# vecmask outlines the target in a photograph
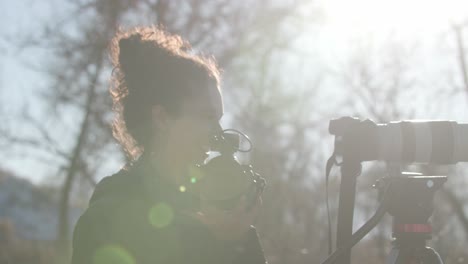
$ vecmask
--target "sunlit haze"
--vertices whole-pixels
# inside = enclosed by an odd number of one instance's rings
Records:
[[[436,54],[432,46],[426,44],[437,40],[439,32],[450,32],[451,25],[467,23],[468,13],[468,0],[358,0],[312,0],[323,12],[323,20],[320,24],[314,19],[307,22],[309,26],[299,33],[303,41],[298,42],[298,49],[307,51],[308,55],[300,58],[307,63],[307,69],[314,73],[322,70],[321,66],[313,65],[316,61],[323,61],[328,68],[339,66],[349,55],[356,39],[363,39],[368,40],[374,38],[385,39],[390,34],[395,33],[406,42],[420,41],[427,45],[419,45],[417,50],[430,49],[421,57],[431,60],[418,63],[425,66],[416,70],[425,71],[424,76],[439,76],[441,65],[453,65],[453,49],[444,54]],[[4,94],[9,93],[10,102],[3,108],[17,110],[24,104],[25,98],[33,99],[33,91],[46,84],[46,80],[38,73],[25,66],[23,60],[34,65],[40,57],[37,50],[27,50],[23,52],[24,59],[18,60],[14,52],[13,46],[4,42],[2,47],[4,51],[2,70],[0,74]],[[51,12],[46,4],[30,5],[28,1],[14,1],[3,3],[4,8],[0,9],[5,18],[12,27],[3,27],[0,32],[5,35],[10,35],[27,30],[30,26],[36,31],[37,23],[30,22],[39,18],[48,17]],[[41,175],[48,175],[52,173],[47,169],[34,169],[35,173],[31,173],[31,168],[38,168],[37,164],[25,166],[25,162],[23,158],[14,159],[10,158],[9,164],[3,166],[12,168],[17,174],[26,176],[38,182],[42,179]],[[458,102],[448,105],[448,111],[441,111],[439,118],[455,119],[460,122],[467,122],[465,111],[453,110],[455,105],[464,106],[465,98],[461,95]],[[340,89],[342,84],[330,88]],[[38,103],[33,103],[29,107],[37,107]],[[452,40],[454,36],[450,35],[447,39]],[[437,80],[445,84],[446,80]],[[436,83],[431,83],[432,88]],[[419,100],[425,100],[423,96]],[[35,19],[24,19],[30,17]]]
[[[438,251],[444,263],[468,263],[468,30],[468,0],[201,0],[197,1],[171,0],[96,0],[64,1],[4,0],[0,4],[0,102],[0,263],[99,263],[266,263],[275,264],[330,263],[329,252],[341,248],[348,235],[364,226],[366,236],[340,258],[347,263],[390,263],[402,252],[414,253],[424,248],[423,259],[432,259],[436,252],[426,248],[426,244]],[[448,177],[419,177],[437,175]]]
[[[387,31],[397,31],[404,34],[406,33],[410,34],[416,31],[433,31],[449,25],[463,23],[468,13],[468,1],[464,0],[447,0],[443,1],[437,0],[357,0],[353,1],[337,0],[325,0],[324,5],[325,11],[327,15],[327,23],[338,28],[345,35],[356,34],[366,32]]]

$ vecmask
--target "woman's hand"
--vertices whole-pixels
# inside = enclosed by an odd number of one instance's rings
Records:
[[[235,241],[244,239],[250,227],[256,220],[261,202],[261,197],[258,197],[254,206],[247,211],[247,200],[244,195],[240,200],[236,207],[231,210],[221,210],[209,204],[202,202],[201,211],[191,215],[207,226],[215,236],[218,239],[226,241]]]

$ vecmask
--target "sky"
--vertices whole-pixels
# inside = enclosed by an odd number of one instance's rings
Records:
[[[37,26],[42,22],[50,18],[50,7],[54,3],[61,3],[58,1],[45,1],[19,0],[17,1],[0,1],[0,16],[4,26],[0,27],[0,96],[2,100],[2,104],[1,109],[7,114],[5,122],[9,123],[14,121],[15,115],[25,106],[33,110],[39,107],[34,98],[34,96],[38,89],[45,86],[46,82],[41,74],[31,68],[31,66],[37,67],[41,65],[42,50],[33,49],[19,50],[17,47],[18,37],[18,33],[34,31]],[[23,154],[11,156],[9,152],[3,159],[2,167],[15,173],[17,176],[26,178],[35,183],[40,183],[50,171],[39,162],[26,158]],[[26,131],[14,131],[17,136],[28,132]],[[10,153],[17,153],[14,149]],[[52,3],[49,5],[44,3]]]
[[[454,63],[450,56],[455,51],[453,45],[450,41],[450,24],[468,23],[468,0],[447,0],[441,1],[425,0],[318,0],[323,12],[324,18],[318,27],[311,27],[309,32],[304,32],[304,40],[303,45],[305,49],[309,48],[319,55],[326,64],[339,64],[341,59],[347,56],[356,40],[371,38],[378,42],[387,40],[389,35],[405,43],[422,42],[421,59],[427,60],[423,68],[429,76],[432,71],[439,71],[442,66]],[[23,105],[32,101],[35,89],[46,84],[38,73],[28,68],[27,64],[40,65],[41,50],[29,50],[18,52],[13,43],[15,33],[32,31],[42,21],[50,18],[50,6],[60,9],[60,1],[54,1],[54,5],[44,5],[49,1],[18,0],[16,1],[0,1],[0,15],[5,26],[0,27],[0,96],[9,96],[7,103],[1,107],[11,113],[16,111]],[[41,182],[47,170],[41,169],[33,162],[26,162],[19,158],[6,162],[6,167],[35,182]],[[457,121],[468,122],[468,117],[464,108],[451,107],[442,118],[449,118],[456,112]],[[466,102],[464,98],[460,98],[460,105]],[[427,67],[427,64],[433,65],[438,67]],[[309,34],[314,39],[308,39]],[[34,108],[34,103],[29,106]]]
[[[357,0],[350,1],[341,0],[322,0],[325,16],[325,21],[318,31],[320,45],[318,49],[322,55],[323,60],[332,65],[338,65],[356,48],[356,44],[371,47],[385,46],[389,42],[399,43],[407,48],[416,47],[415,51],[411,56],[418,75],[425,79],[423,81],[429,91],[434,88],[440,89],[448,85],[448,80],[434,77],[445,76],[445,72],[452,71],[458,67],[458,62],[456,58],[457,51],[455,43],[455,36],[452,26],[459,24],[468,25],[468,1],[462,0]],[[467,100],[466,96],[459,96],[434,118],[455,120],[459,122],[468,122]],[[437,93],[432,94],[427,97],[420,96],[419,100],[433,100]],[[425,119],[426,112],[422,111],[417,116]],[[468,40],[468,30],[465,30],[464,38]],[[418,98],[412,98],[412,102],[417,104]],[[457,77],[461,76],[456,71]],[[370,41],[374,46],[369,45]]]

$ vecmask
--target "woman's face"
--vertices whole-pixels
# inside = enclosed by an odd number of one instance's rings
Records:
[[[165,127],[165,137],[162,149],[165,164],[173,173],[184,173],[188,167],[197,164],[202,164],[207,157],[207,153],[209,150],[209,141],[211,136],[215,133],[221,130],[219,122],[223,114],[223,107],[222,98],[220,92],[216,86],[213,85],[201,90],[194,96],[187,99],[181,104],[180,112],[175,116],[167,116],[167,121]]]

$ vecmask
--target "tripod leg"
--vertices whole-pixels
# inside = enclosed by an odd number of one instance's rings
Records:
[[[387,264],[421,264],[423,263],[417,261],[417,258],[413,253],[412,249],[395,247],[391,250],[394,252],[391,252],[387,261]]]
[[[392,247],[391,251],[386,260],[386,264],[395,264],[399,255],[400,251],[398,248],[394,247]]]
[[[424,252],[422,258],[424,264],[443,264],[443,262],[439,254],[433,249],[429,247],[425,247],[424,250]]]

